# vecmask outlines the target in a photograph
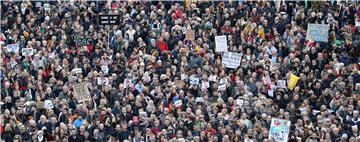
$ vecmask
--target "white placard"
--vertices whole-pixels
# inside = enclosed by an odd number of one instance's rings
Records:
[[[102,67],[101,65],[101,70],[104,74],[108,74],[109,70],[108,66],[103,65]]]
[[[226,35],[221,35],[223,36],[215,36],[215,47],[216,45],[215,50],[215,52],[224,52],[228,51],[227,40],[227,39]]]
[[[224,64],[227,68],[231,68],[234,69],[238,67],[239,65],[240,67],[241,59],[241,54],[233,52],[224,52],[223,55],[222,60],[222,64]]]
[[[52,109],[54,107],[52,101],[50,100],[45,100],[44,105],[45,108]]]
[[[288,141],[288,137],[290,130],[290,126],[291,122],[290,121],[276,118],[274,118],[271,120],[271,124],[269,134],[269,139],[275,139],[276,142],[286,142]]]
[[[72,73],[73,75],[82,74],[82,69],[80,68],[74,68],[72,71]]]
[[[282,88],[287,88],[286,83],[286,81],[284,80],[278,80],[277,83],[277,87]]]
[[[197,85],[200,83],[200,78],[195,77],[191,77],[193,78],[190,78],[190,84]]]
[[[194,100],[197,102],[205,102],[204,98],[202,97],[198,97]]]
[[[98,85],[108,85],[109,83],[109,79],[104,77],[99,77],[97,81]]]
[[[44,4],[44,10],[49,11],[51,10],[50,4]]]
[[[7,52],[19,52],[19,45],[17,44],[11,44],[7,45]]]
[[[28,56],[32,56],[34,53],[33,48],[22,48],[21,53],[22,51],[22,55],[27,57]]]
[[[225,91],[226,89],[226,84],[224,84],[219,86],[218,85],[218,90],[221,91]]]

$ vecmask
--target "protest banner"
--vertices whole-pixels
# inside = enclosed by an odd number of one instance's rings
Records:
[[[80,103],[91,100],[91,98],[87,85],[87,83],[83,82],[81,83],[77,83],[72,85],[73,89],[75,93],[74,96],[79,103]]]
[[[297,83],[300,78],[297,76],[291,73],[290,78],[288,85],[288,88],[291,90],[293,90],[295,87]]]
[[[269,139],[273,139],[277,142],[286,142],[288,141],[288,137],[290,130],[290,126],[291,122],[290,121],[276,118],[274,118],[271,120],[271,124],[269,132]]]
[[[195,38],[195,31],[190,29],[188,29],[186,30],[185,39],[190,40],[196,39]]]
[[[308,24],[307,34],[306,36],[306,40],[310,40],[317,41],[327,42],[328,41],[328,37],[329,25],[325,24]]]
[[[19,45],[17,44],[8,44],[7,47],[7,52],[18,52],[19,50]]]
[[[44,108],[51,109],[54,107],[52,101],[50,100],[45,100],[44,104]]]
[[[215,36],[215,52],[227,52],[228,48],[227,43],[227,39],[226,35],[222,35],[224,36]]]
[[[28,56],[32,56],[34,53],[33,48],[22,48],[21,53],[22,51],[22,55],[27,57]]]
[[[98,21],[99,25],[116,25],[120,24],[120,15],[98,15]]]
[[[71,45],[76,46],[83,46],[90,45],[92,41],[91,39],[86,37],[86,36],[78,34],[79,35],[72,35],[71,38]]]
[[[241,54],[233,52],[224,52],[223,55],[222,60],[222,64],[225,64],[226,67],[235,69],[236,68],[239,66],[240,66],[241,60]]]

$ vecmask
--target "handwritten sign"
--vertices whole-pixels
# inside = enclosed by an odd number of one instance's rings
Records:
[[[75,46],[85,46],[91,44],[92,40],[91,39],[86,37],[87,36],[81,35],[72,35],[71,37],[72,41],[72,45]]]
[[[186,30],[185,39],[190,40],[196,39],[195,38],[195,31],[190,29],[188,29]]]
[[[45,108],[50,109],[54,108],[53,104],[51,100],[45,100],[44,105]]]
[[[116,25],[120,24],[120,15],[100,15],[98,16],[99,18],[99,24],[102,25]]]
[[[32,56],[34,54],[33,51],[34,53],[33,48],[22,48],[21,53],[22,51],[22,55],[27,57],[28,56]]]
[[[233,52],[224,52],[223,55],[222,60],[222,64],[224,64],[227,68],[231,68],[235,69],[236,68],[239,66],[240,66],[241,60],[241,54]]]
[[[323,24],[308,24],[308,26],[306,40],[310,40],[326,42],[328,41],[328,37],[329,25]]]
[[[215,36],[215,47],[216,45],[215,50],[217,52],[227,52],[228,48],[227,43],[227,38],[224,34],[223,36]]]
[[[84,82],[80,83],[77,83],[72,85],[73,89],[75,93],[74,97],[75,97],[78,102],[80,103],[91,100],[91,98],[88,88],[87,84]]]
[[[19,45],[17,44],[10,44],[8,45],[7,46],[7,52],[18,52],[19,50]]]
[[[275,139],[275,141],[280,142],[286,142],[288,141],[288,137],[290,130],[290,121],[281,119],[274,118],[271,120],[271,124],[269,134],[269,139]]]

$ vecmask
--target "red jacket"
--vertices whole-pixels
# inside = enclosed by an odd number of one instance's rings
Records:
[[[167,43],[163,41],[161,43],[159,40],[158,45],[160,47],[161,51],[168,51],[169,49],[168,48],[168,44]]]

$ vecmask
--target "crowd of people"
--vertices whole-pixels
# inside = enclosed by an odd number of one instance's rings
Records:
[[[276,118],[291,121],[288,142],[360,142],[360,74],[360,3],[353,1],[285,1],[176,1],[87,1],[83,0],[57,1],[8,1],[1,1],[1,30],[0,34],[1,54],[1,111],[0,126],[1,140],[7,142],[42,142],[46,141],[93,142],[115,141],[140,142],[271,142],[277,140],[269,138],[271,119]],[[225,35],[227,39],[228,51],[241,54],[241,65],[234,69],[226,67],[222,62],[223,53],[215,51],[215,36]],[[306,39],[308,24],[329,24],[328,38],[327,42]],[[111,25],[100,25],[98,16],[103,14],[120,15],[119,24]],[[293,89],[278,82],[283,80],[288,85],[292,75],[300,77]],[[86,45],[74,45],[74,34],[86,39]],[[194,31],[194,38],[188,38],[186,31]],[[8,45],[17,45],[19,49],[13,48]],[[73,87],[84,83],[82,87]]]

